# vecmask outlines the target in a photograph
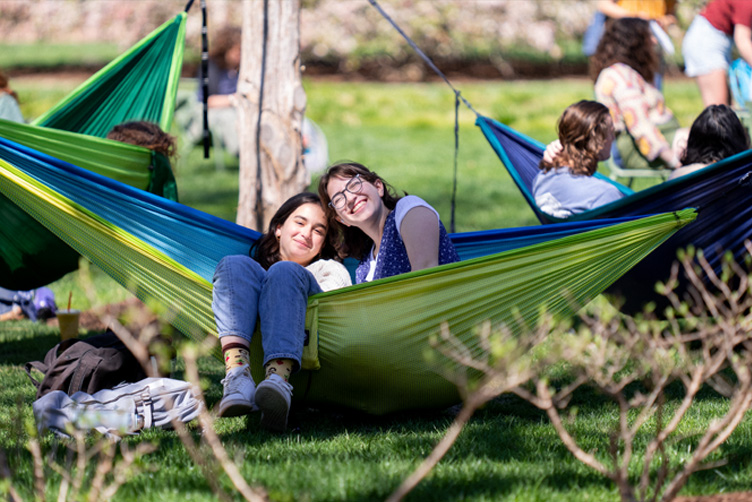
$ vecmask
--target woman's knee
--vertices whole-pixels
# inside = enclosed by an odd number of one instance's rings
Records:
[[[264,269],[254,260],[248,256],[244,255],[230,255],[222,258],[215,269],[214,280],[216,282],[218,278],[241,277],[247,277],[251,279],[262,280],[265,274]]]
[[[289,261],[280,261],[274,264],[267,270],[267,280],[273,281],[280,280],[298,280],[306,274],[307,270],[297,263]]]

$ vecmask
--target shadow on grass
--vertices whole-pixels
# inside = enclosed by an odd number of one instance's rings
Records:
[[[0,352],[0,365],[18,365],[23,366],[26,362],[39,360],[43,360],[46,352],[61,341],[57,332],[49,332],[35,331],[37,332],[28,333],[17,339],[7,336],[1,337],[0,342],[2,349]],[[30,343],[30,338],[33,338],[33,343]]]

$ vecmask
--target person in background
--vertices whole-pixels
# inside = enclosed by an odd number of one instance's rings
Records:
[[[541,170],[534,179],[532,189],[536,204],[542,211],[555,217],[563,218],[604,205],[619,199],[624,195],[617,187],[605,180],[593,177],[599,162],[608,160],[614,137],[614,126],[607,107],[597,102],[584,100],[571,105],[564,111],[557,124],[558,141],[551,144],[539,166]]]
[[[173,159],[176,155],[177,151],[177,145],[175,137],[165,132],[157,125],[151,122],[145,121],[131,121],[114,126],[107,134],[105,138],[112,140],[130,144],[147,148],[163,155],[169,159]]]
[[[208,94],[207,99],[209,127],[216,141],[220,141],[225,151],[237,157],[239,153],[239,143],[237,129],[238,114],[233,102],[233,95],[237,92],[237,88],[241,58],[241,28],[234,26],[225,26],[217,32],[211,40],[207,72],[208,80]],[[198,102],[203,101],[202,70],[200,66],[199,71],[199,85],[197,93]]]
[[[152,156],[150,181],[147,191],[174,201],[178,201],[178,192],[173,173],[173,166],[177,156],[177,143],[175,137],[165,132],[156,124],[146,121],[131,121],[114,126],[108,133],[106,137],[108,139],[146,148],[165,157],[164,161],[156,156]]]
[[[704,107],[714,104],[731,104],[727,78],[727,74],[731,59],[732,46],[736,46],[740,56],[748,63],[752,65],[752,0],[711,0],[692,22],[683,40],[682,51],[685,63],[685,74],[696,79]]]
[[[19,106],[18,97],[15,91],[10,88],[8,77],[0,70],[0,118],[7,120],[21,123],[25,122],[24,118]]]
[[[639,18],[657,23],[658,28],[650,27],[656,30],[667,30],[669,26],[676,24],[677,20],[675,14],[676,0],[599,0],[596,5],[597,12],[601,17],[601,27],[596,39],[589,40],[589,49],[586,55],[591,56],[595,51],[605,28],[606,23],[611,20],[629,17]],[[655,74],[653,83],[658,90],[663,88],[663,75],[665,71],[665,51],[672,55],[674,49],[669,37],[666,42],[669,48],[665,48],[660,44],[656,46],[659,54],[659,68]]]
[[[701,169],[706,166],[750,149],[750,140],[748,130],[744,126],[734,111],[728,105],[709,105],[695,120],[691,126],[685,152],[681,160],[683,166],[673,171],[669,179],[673,179]]]
[[[56,316],[57,308],[54,293],[48,287],[42,287],[35,290],[25,291],[17,291],[0,288],[0,321],[7,321],[28,319],[32,321],[43,321]]]
[[[618,19],[626,17],[634,17],[643,19],[647,21],[654,20],[664,29],[677,21],[675,16],[676,0],[599,0],[596,5],[596,8],[607,17],[613,19]]]
[[[222,380],[224,391],[218,412],[221,417],[244,415],[258,409],[262,410],[261,426],[272,431],[284,431],[287,426],[293,387],[288,381],[289,376],[300,369],[305,338],[305,322],[308,297],[321,292],[348,286],[351,282],[350,274],[338,259],[331,241],[330,229],[318,196],[312,193],[301,193],[287,200],[272,217],[268,229],[251,248],[250,255],[234,255],[225,257],[217,264],[213,280],[213,310],[226,368],[226,377]],[[264,359],[265,379],[256,386],[250,372],[250,344],[258,322],[260,326]]]
[[[679,166],[679,158],[688,130],[682,129],[670,109],[666,107],[663,95],[652,83],[659,63],[653,46],[655,42],[647,21],[636,18],[621,18],[610,23],[591,61],[590,70],[594,83],[595,99],[607,106],[611,114],[617,136],[616,149],[623,167],[636,169],[659,168],[673,169]]]

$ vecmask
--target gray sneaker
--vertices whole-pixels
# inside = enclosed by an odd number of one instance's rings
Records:
[[[246,415],[258,409],[255,404],[254,398],[256,390],[256,387],[251,375],[249,366],[247,364],[233,369],[229,371],[221,382],[224,387],[223,399],[220,401],[218,415],[221,417],[232,417]]]
[[[259,384],[256,390],[256,404],[262,413],[261,418],[261,426],[266,429],[279,432],[283,432],[286,430],[291,401],[292,391],[293,387],[278,374],[273,374]]]

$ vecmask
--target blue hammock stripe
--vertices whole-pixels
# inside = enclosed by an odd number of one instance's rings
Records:
[[[625,197],[617,201],[573,216],[565,220],[547,215],[538,208],[532,196],[532,185],[543,151],[541,143],[490,118],[479,116],[476,122],[531,208],[543,224],[559,223],[563,221],[578,222],[668,212],[690,207],[698,208],[699,212],[696,222],[683,228],[618,281],[610,290],[631,298],[637,298],[643,301],[659,299],[654,290],[655,281],[668,277],[671,264],[675,261],[677,251],[690,245],[702,250],[714,268],[719,271],[723,252],[730,251],[736,260],[741,261],[746,253],[744,241],[752,238],[752,187],[739,184],[746,174],[752,172],[752,151],[744,152],[687,175],[635,192],[597,173],[595,174],[620,188]]]
[[[19,144],[0,138],[0,157],[61,194],[147,243],[198,274],[210,282],[217,263],[226,254],[248,254],[251,245],[260,237],[259,233],[186,206],[129,186],[55,158]]]
[[[0,157],[25,173],[50,187],[55,191],[150,245],[211,283],[215,266],[222,257],[233,254],[247,254],[253,243],[260,237],[259,233],[228,221],[132,187],[60,160],[22,145],[0,138]],[[450,234],[463,261],[564,237],[599,228],[637,219],[638,215],[621,218],[576,222],[566,222],[558,224]]]

